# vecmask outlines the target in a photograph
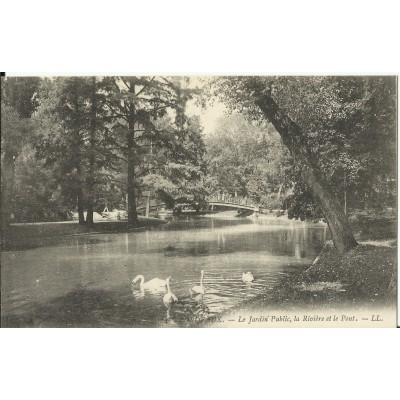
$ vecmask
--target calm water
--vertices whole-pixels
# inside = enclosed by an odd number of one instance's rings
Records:
[[[104,234],[60,239],[57,245],[45,246],[30,250],[3,252],[2,257],[1,293],[2,301],[2,323],[6,326],[155,326],[185,325],[196,320],[222,312],[276,285],[282,277],[310,264],[322,247],[326,232],[325,225],[274,219],[244,219],[207,217],[173,220],[168,224],[149,231],[117,234]],[[138,284],[132,286],[131,281],[138,274],[144,275],[145,281],[157,277],[163,279],[171,275],[171,289],[180,301],[169,310],[163,304],[164,293],[140,292]],[[190,297],[189,287],[199,284],[201,269],[205,270],[204,285],[206,289],[204,296]],[[248,285],[241,280],[242,272],[251,271],[256,279]]]

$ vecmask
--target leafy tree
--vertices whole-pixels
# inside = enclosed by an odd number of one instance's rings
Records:
[[[286,93],[279,92],[279,103],[286,106],[285,110],[289,113],[289,97],[292,104],[291,114],[307,131],[307,145],[313,149],[315,160],[331,184],[332,188],[346,211],[350,205],[353,209],[386,204],[393,205],[394,196],[389,195],[394,191],[389,186],[395,177],[395,151],[396,147],[395,126],[395,83],[393,79],[380,77],[318,77],[310,82],[310,78],[280,79],[285,81]],[[305,84],[311,86],[312,92],[304,90]],[[308,102],[301,101],[308,92]],[[297,192],[305,193],[305,188]]]
[[[47,169],[46,174],[50,173],[47,185],[42,185],[44,174],[38,173],[38,179],[31,179],[38,190],[29,189],[32,202],[39,203],[34,199],[41,199],[43,211],[54,214],[54,207],[61,210],[78,206],[79,222],[84,223],[84,209],[88,208],[86,223],[93,223],[93,210],[101,211],[106,203],[110,207],[123,206],[127,195],[132,187],[129,177],[129,155],[134,163],[133,178],[134,195],[150,188],[165,195],[170,192],[175,194],[185,188],[185,179],[198,177],[200,167],[196,162],[202,150],[201,129],[198,120],[186,118],[185,105],[192,92],[181,86],[181,80],[177,78],[122,78],[68,77],[62,78],[42,79],[37,99],[39,106],[33,119],[37,126],[37,134],[35,139],[36,165]],[[30,155],[23,160],[19,172],[29,167],[34,172],[34,159]],[[29,190],[24,190],[21,183],[18,197],[21,202]],[[136,85],[135,94],[126,90],[128,84]],[[24,176],[18,181],[24,183]],[[31,212],[37,208],[32,206]],[[136,199],[134,211],[136,214]]]
[[[45,165],[53,168],[65,194],[69,196],[72,203],[76,200],[78,207],[79,223],[84,225],[83,172],[83,150],[85,131],[85,99],[82,92],[81,78],[73,77],[63,78],[44,81],[40,95],[41,102],[36,116],[39,126],[39,132],[37,144],[38,150],[38,156],[46,160]]]
[[[13,199],[15,176],[15,168],[17,160],[22,151],[24,145],[31,135],[33,130],[31,125],[29,119],[21,119],[15,109],[2,103],[1,108],[1,166],[2,172],[1,176],[2,208],[2,224],[3,230],[10,222],[10,215],[12,211],[11,206]]]
[[[127,168],[128,223],[132,226],[138,224],[138,219],[136,207],[137,203],[136,199],[139,188],[138,174],[143,176],[143,166],[148,164],[145,159],[152,154],[150,150],[157,148],[157,143],[167,145],[171,143],[172,136],[170,131],[165,131],[157,128],[156,121],[165,116],[170,112],[175,112],[177,126],[183,127],[184,123],[185,104],[191,96],[191,90],[185,88],[182,84],[183,78],[147,77],[111,77],[106,79],[108,93],[106,104],[113,119],[112,131],[115,135],[113,139],[116,149],[120,149],[121,159],[126,159]]]
[[[203,157],[205,150],[203,139],[201,134],[202,130],[198,117],[192,117],[190,118],[185,116],[185,122],[183,126],[178,126],[167,117],[161,119],[154,124],[158,131],[163,132],[164,139],[161,141],[154,141],[149,152],[144,159],[138,174],[139,181],[144,190],[150,190],[157,193],[157,195],[171,207],[179,199],[187,201],[199,202],[203,201],[205,194],[201,186],[201,179],[204,174],[204,170]]]
[[[104,184],[109,181],[110,175],[105,171],[114,169],[116,160],[107,143],[107,139],[109,134],[108,124],[111,120],[109,113],[105,107],[106,91],[106,84],[102,78],[92,77],[83,79],[84,94],[86,98],[87,107],[85,119],[86,123],[87,134],[84,145],[86,149],[86,194],[87,216],[86,222],[93,225],[93,214],[96,203],[100,193],[98,189],[100,184]]]
[[[214,132],[206,137],[207,152],[208,180],[211,192],[224,192],[231,196],[235,195],[252,198],[256,202],[268,206],[272,206],[271,194],[275,194],[279,197],[285,188],[290,185],[287,172],[289,165],[288,154],[274,128],[269,124],[262,124],[246,121],[242,115],[238,114],[220,119]]]
[[[27,78],[1,77],[1,162],[2,172],[1,179],[2,205],[1,210],[2,228],[5,229],[10,222],[11,204],[13,200],[15,169],[16,162],[25,144],[32,140],[34,130],[29,118],[35,110],[36,106],[36,95],[39,82],[39,78]]]
[[[70,215],[71,206],[65,202],[61,188],[52,169],[44,167],[44,161],[37,159],[35,150],[32,146],[26,145],[16,163],[15,176],[15,186],[12,207],[15,213],[16,221],[61,220],[69,219]]]
[[[107,145],[109,131],[107,129],[108,118],[104,103],[105,93],[102,80],[94,77],[69,77],[43,81],[39,97],[40,104],[36,118],[39,124],[37,145],[38,157],[46,160],[44,166],[51,168],[60,185],[65,204],[69,204],[73,207],[78,206],[79,224],[85,223],[84,214],[84,209],[87,208],[87,223],[92,224],[94,207],[98,205],[99,197],[103,197],[99,186],[102,185],[102,191],[107,183],[109,175],[108,171],[115,166],[115,158]]]
[[[2,82],[1,89],[2,104],[9,106],[16,110],[21,119],[25,119],[30,118],[35,111],[38,105],[38,90],[41,80],[37,77],[1,77]]]

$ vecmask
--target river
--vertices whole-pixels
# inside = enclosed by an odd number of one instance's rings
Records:
[[[240,304],[273,287],[285,276],[311,264],[325,242],[326,228],[325,224],[290,221],[280,218],[235,218],[225,214],[224,218],[220,216],[190,217],[173,218],[170,223],[142,232],[89,235],[56,239],[56,243],[28,250],[3,252],[1,257],[2,265],[1,278],[2,326],[51,327],[129,327],[188,326],[197,320],[216,315]],[[164,279],[171,275],[171,290],[177,297],[179,301],[169,309],[163,303],[164,292],[141,291],[138,283],[132,286],[132,279],[138,275],[144,275],[145,281],[156,277]],[[192,296],[189,291],[190,286],[199,285],[201,269],[205,271],[204,284],[206,291],[204,295]],[[242,272],[251,271],[255,279],[252,283],[242,282]]]

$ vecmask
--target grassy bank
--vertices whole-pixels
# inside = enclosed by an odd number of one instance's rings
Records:
[[[336,251],[331,240],[327,241],[323,249],[312,265],[289,276],[284,277],[278,285],[266,291],[256,298],[250,300],[231,310],[226,314],[250,314],[254,312],[273,310],[279,310],[290,312],[335,309],[370,307],[395,307],[397,298],[397,222],[393,220],[367,217],[367,221],[363,219],[352,220],[352,226],[359,244],[355,248],[343,255],[339,255]],[[211,322],[207,322],[201,326],[219,326]]]
[[[342,304],[359,306],[368,303],[387,303],[395,300],[395,293],[390,286],[392,277],[395,272],[397,249],[393,247],[361,244],[344,255],[338,255],[331,242],[328,242],[318,258],[308,269],[290,277],[258,301],[268,300],[268,304],[282,305],[287,304],[291,307],[308,306],[312,308],[329,307]]]
[[[141,230],[166,223],[166,221],[156,218],[151,218],[139,217],[139,225],[134,228],[129,228],[126,221],[105,221],[95,222],[92,226],[86,225],[79,225],[77,221],[41,223],[17,224],[11,225],[3,234],[1,246],[2,250],[19,250],[29,248],[37,247],[41,245],[51,244],[56,239],[62,237],[68,237],[80,235],[88,235],[104,233],[113,233],[128,232],[137,230]]]

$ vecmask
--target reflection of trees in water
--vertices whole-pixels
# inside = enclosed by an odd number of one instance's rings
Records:
[[[314,255],[315,249],[321,247],[324,240],[326,230],[319,227],[308,227],[306,224],[297,226],[289,225],[283,228],[280,226],[275,230],[248,232],[240,233],[240,242],[238,245],[237,236],[221,231],[215,233],[215,240],[206,242],[202,241],[189,243],[186,249],[183,253],[191,255],[200,255],[222,253],[227,253],[241,251],[266,251],[273,254],[293,256],[298,259]]]
[[[125,241],[125,249],[126,253],[129,253],[129,240],[128,233],[125,233],[124,237]]]
[[[299,229],[295,230],[293,241],[293,253],[292,253],[296,259],[300,259],[305,257],[304,245],[304,241],[305,231],[303,226],[303,229]]]
[[[221,233],[218,233],[217,236],[218,248],[221,249],[225,248],[225,241],[226,243],[225,235]]]

